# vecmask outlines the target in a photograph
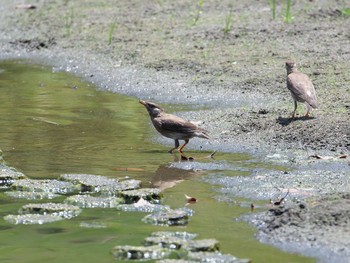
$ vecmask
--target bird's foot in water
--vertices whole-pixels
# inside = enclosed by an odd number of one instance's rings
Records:
[[[200,159],[213,159],[215,154],[216,154],[217,151],[215,151],[209,155],[202,157],[195,158],[193,157],[188,157],[183,154],[185,153],[180,153],[181,155],[181,160],[184,161],[192,161]]]
[[[181,161],[194,161],[194,158],[193,157],[189,157],[185,156],[182,152],[181,154]]]

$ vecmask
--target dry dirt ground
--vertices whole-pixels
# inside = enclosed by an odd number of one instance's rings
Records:
[[[203,122],[202,126],[212,134],[213,140],[207,147],[223,151],[245,151],[253,153],[265,160],[307,168],[318,181],[313,187],[323,189],[323,171],[331,171],[333,175],[339,170],[349,176],[350,117],[350,16],[345,14],[345,8],[350,8],[349,0],[315,0],[291,1],[291,14],[293,18],[290,23],[285,22],[285,4],[277,3],[276,18],[272,19],[272,11],[269,1],[248,0],[244,1],[213,0],[193,1],[187,0],[171,1],[163,0],[143,1],[139,0],[127,1],[60,0],[27,2],[36,7],[29,9],[22,5],[24,1],[2,0],[0,7],[0,58],[30,58],[36,62],[50,65],[56,70],[72,72],[104,89],[162,103],[188,104],[188,108],[196,111],[177,113],[188,118]],[[289,244],[302,240],[307,246],[323,246],[336,255],[346,255],[350,258],[350,246],[340,249],[338,241],[350,237],[342,231],[350,226],[350,213],[340,213],[343,219],[341,224],[333,224],[331,219],[326,221],[302,220],[289,232],[290,220],[281,220],[278,228],[267,225],[260,232],[272,238],[264,238],[265,242]],[[292,99],[286,88],[286,73],[284,64],[287,59],[295,59],[301,71],[309,75],[315,86],[319,102],[319,109],[313,112],[312,118],[301,118],[304,111],[303,105],[299,105],[298,118],[292,121],[288,118],[293,108]],[[329,208],[341,210],[340,204],[350,207],[347,194],[339,194],[336,187],[331,192],[338,197],[331,202],[320,194],[316,195],[324,207],[313,206],[308,210],[310,218],[316,214],[329,218]],[[333,238],[317,232],[312,238],[299,238],[304,232],[304,237],[310,234],[300,229],[322,229],[322,225],[339,234]],[[322,158],[310,168],[309,163],[311,155],[318,157],[334,157],[345,156],[338,165],[338,157],[322,164]],[[274,178],[280,185],[284,183],[284,177]],[[286,217],[294,217],[292,212],[280,212]],[[350,188],[342,189],[342,193],[350,193]],[[328,259],[319,253],[314,254],[320,258]],[[272,217],[277,218],[280,213],[271,213]],[[288,230],[278,232],[274,229]]]

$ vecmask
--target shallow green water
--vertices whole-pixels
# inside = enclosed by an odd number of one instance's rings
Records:
[[[254,237],[254,229],[247,224],[234,221],[240,214],[249,212],[248,208],[239,207],[216,201],[213,186],[200,181],[200,176],[205,176],[205,172],[196,172],[167,167],[176,157],[165,152],[173,142],[166,147],[152,143],[151,138],[154,132],[150,126],[148,116],[143,106],[138,103],[137,99],[99,91],[93,86],[65,73],[52,73],[50,69],[23,61],[2,61],[0,65],[0,148],[3,152],[6,164],[15,168],[32,178],[56,178],[63,173],[79,173],[98,174],[113,177],[126,177],[142,180],[144,185],[175,186],[164,190],[164,203],[174,208],[183,207],[185,203],[184,193],[197,197],[199,202],[189,207],[196,211],[187,227],[164,227],[148,225],[140,221],[146,214],[120,212],[113,209],[85,209],[77,218],[44,225],[10,225],[1,218],[7,214],[14,213],[24,204],[34,202],[20,199],[12,199],[0,192],[0,262],[115,262],[109,252],[114,245],[140,245],[145,237],[155,230],[178,230],[198,233],[200,238],[215,238],[221,242],[221,252],[244,258],[250,258],[255,262],[314,262],[314,260],[291,254],[285,253],[256,241]],[[247,155],[218,153],[216,159],[244,168],[247,171],[226,171],[231,175],[249,174],[249,170],[266,165],[252,162]],[[81,222],[106,224],[106,228],[94,229],[80,227]],[[132,168],[130,171],[123,171],[123,168]],[[207,155],[203,152],[196,155]],[[179,179],[184,181],[175,184]],[[142,170],[135,172],[133,168]],[[59,198],[52,201],[64,200]]]

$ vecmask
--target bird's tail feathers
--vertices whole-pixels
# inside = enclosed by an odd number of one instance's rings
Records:
[[[306,105],[309,110],[312,109],[317,109],[318,107],[317,102],[315,101],[309,101],[311,102],[306,102]]]

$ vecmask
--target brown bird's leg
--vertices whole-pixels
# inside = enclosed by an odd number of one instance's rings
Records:
[[[189,142],[189,139],[186,139],[184,144],[182,145],[178,151],[181,153],[183,153],[182,150]]]
[[[175,139],[175,147],[169,150],[169,151],[167,152],[172,153],[173,150],[178,149],[179,145],[179,140],[177,139]]]
[[[294,110],[291,116],[292,120],[293,119],[295,118],[295,114],[297,109],[297,102],[298,101],[294,100]]]
[[[307,103],[306,105],[307,111],[304,116],[305,117],[310,117],[310,114],[311,108]]]

